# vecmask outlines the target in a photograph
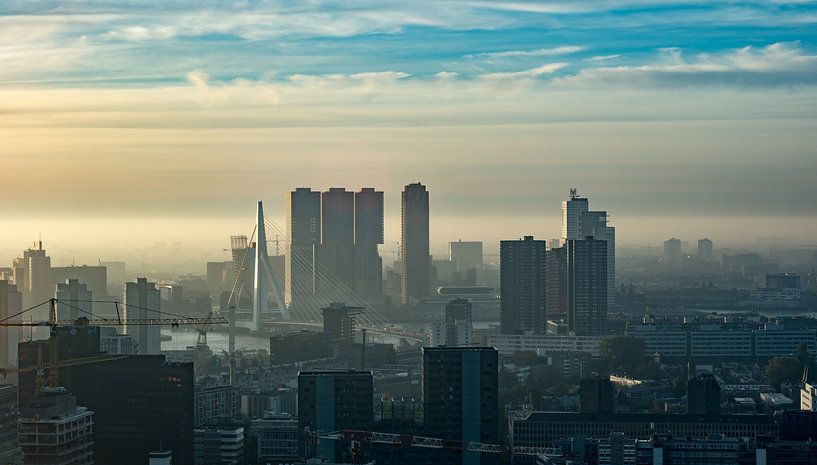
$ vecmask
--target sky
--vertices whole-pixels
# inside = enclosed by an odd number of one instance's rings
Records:
[[[814,244],[817,218],[817,1],[582,0],[560,1],[401,0],[383,1],[100,1],[0,1],[0,158],[2,247],[19,250],[37,237],[70,248],[104,242],[109,247],[178,240],[210,247],[226,245],[229,233],[250,233],[255,199],[265,200],[269,214],[282,222],[284,193],[300,185],[316,188],[373,186],[386,191],[387,239],[399,241],[399,192],[406,183],[421,181],[431,190],[432,239],[437,245],[457,238],[493,241],[534,233],[548,238],[559,235],[560,202],[572,186],[591,198],[591,207],[609,211],[621,242],[657,242],[674,235],[690,241],[706,236],[722,241],[778,237]]]

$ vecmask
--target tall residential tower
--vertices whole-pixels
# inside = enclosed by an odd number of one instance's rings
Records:
[[[430,287],[429,215],[429,193],[420,182],[407,185],[402,193],[402,207],[401,211],[402,229],[400,248],[401,258],[401,302],[406,304],[428,296]]]

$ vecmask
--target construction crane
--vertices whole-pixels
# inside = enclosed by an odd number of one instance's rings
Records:
[[[101,356],[97,357],[70,359],[63,361],[59,361],[59,347],[56,326],[74,325],[77,321],[65,320],[58,320],[57,313],[57,304],[60,303],[77,309],[85,313],[91,313],[73,306],[69,303],[52,298],[0,321],[0,327],[51,327],[50,336],[48,340],[48,365],[44,365],[42,358],[42,352],[38,353],[38,364],[37,368],[38,378],[37,392],[41,391],[45,384],[44,371],[48,367],[47,385],[51,387],[59,387],[59,367],[110,360],[111,357]],[[175,327],[182,325],[196,325],[209,327],[213,324],[227,324],[223,317],[210,314],[205,318],[193,318],[183,317],[163,318],[127,319],[123,322],[121,318],[112,319],[104,318],[83,319],[83,324],[98,326],[120,326],[124,324],[129,326],[150,325],[168,325]],[[50,304],[48,321],[30,322],[8,322],[8,320],[46,304]],[[10,373],[14,370],[21,371],[17,369],[0,369],[0,374]],[[114,301],[118,308],[120,302]],[[101,302],[112,302],[110,301],[97,301]]]
[[[547,447],[526,447],[518,446],[511,448],[504,447],[498,444],[492,444],[476,442],[466,442],[454,440],[390,433],[355,430],[340,430],[327,433],[305,430],[304,432],[308,437],[313,451],[317,444],[318,439],[386,444],[395,446],[437,449],[462,450],[480,453],[496,454],[505,452],[509,452],[515,455],[541,455],[551,457],[563,457],[562,449]]]

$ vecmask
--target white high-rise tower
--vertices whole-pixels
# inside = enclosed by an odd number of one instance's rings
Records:
[[[589,202],[587,198],[579,197],[575,188],[570,188],[570,199],[562,202],[562,221],[561,242],[564,246],[567,240],[575,240],[584,239],[581,236],[581,219],[583,214],[589,210]]]

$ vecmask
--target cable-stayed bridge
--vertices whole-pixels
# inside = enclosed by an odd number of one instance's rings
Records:
[[[292,253],[292,247],[284,230],[264,214],[263,203],[258,201],[255,228],[239,261],[228,303],[231,313],[228,318],[237,327],[259,332],[270,326],[322,326],[321,310],[333,303],[341,303],[364,310],[356,316],[357,328],[377,333],[387,334],[417,341],[425,341],[425,337],[421,334],[393,328],[385,316],[335,275],[324,267],[320,260],[315,259],[315,253]],[[292,272],[293,276],[312,276],[311,280],[289,278],[289,302],[282,277],[281,263],[277,268],[272,265],[268,250],[269,237],[277,237],[274,241],[278,247],[283,237],[285,253],[290,254],[288,272]],[[252,282],[246,282],[251,274]],[[251,308],[247,305],[251,300]]]

